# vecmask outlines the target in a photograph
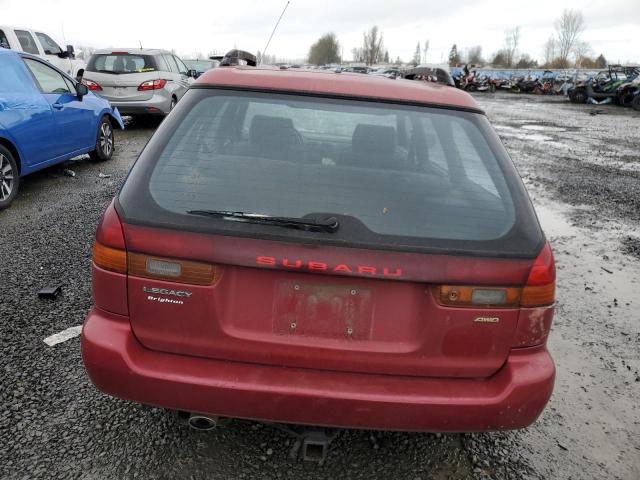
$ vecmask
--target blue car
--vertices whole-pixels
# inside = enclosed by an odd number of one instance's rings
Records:
[[[125,128],[119,112],[111,107],[109,102],[88,91],[87,87],[45,61],[35,56],[0,48],[0,210],[8,207],[16,196],[22,176],[80,155],[88,153],[93,160],[104,161],[112,157],[114,149],[113,125]]]

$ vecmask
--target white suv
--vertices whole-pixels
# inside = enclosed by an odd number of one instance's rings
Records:
[[[0,25],[0,48],[6,48],[39,56],[72,76],[76,77],[80,69],[84,69],[86,63],[75,59],[73,46],[68,45],[64,51],[48,34],[28,29],[9,27]]]

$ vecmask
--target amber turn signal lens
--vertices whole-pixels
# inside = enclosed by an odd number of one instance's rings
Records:
[[[521,307],[536,307],[552,305],[555,301],[555,282],[549,284],[540,286],[528,286],[523,288],[520,303]]]
[[[128,271],[130,275],[147,278],[194,285],[210,285],[216,283],[221,276],[222,270],[220,266],[204,263],[148,256],[143,254],[129,253],[128,258]]]
[[[457,286],[443,285],[434,288],[434,293],[437,301],[442,305],[456,307],[489,307],[500,308],[517,307],[519,303],[521,290],[517,288],[485,287],[483,286]]]
[[[125,251],[108,247],[96,242],[93,247],[93,262],[99,267],[105,270],[125,274],[127,273],[127,252]]]

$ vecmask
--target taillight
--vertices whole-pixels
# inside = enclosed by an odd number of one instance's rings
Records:
[[[453,285],[442,285],[433,287],[433,294],[438,303],[444,306],[478,308],[525,308],[551,306],[555,300],[555,267],[553,255],[548,242],[534,262],[524,288],[508,287],[467,286]]]
[[[88,90],[93,91],[101,91],[103,90],[101,86],[96,82],[85,78],[82,78],[82,83],[87,86]]]
[[[550,245],[547,243],[542,250],[536,259],[531,269],[525,286],[522,291],[520,303],[521,307],[535,307],[552,305],[555,301],[556,274],[554,257]]]
[[[138,88],[138,91],[146,91],[162,89],[166,84],[166,80],[164,79],[158,79],[154,80],[146,81],[140,84]]]
[[[127,252],[122,224],[112,202],[103,215],[96,234],[96,241],[93,248],[93,260],[96,266],[107,271],[135,276],[172,282],[196,285],[212,285],[221,277],[222,269],[219,265],[152,256],[131,252]]]
[[[128,257],[128,271],[129,275],[178,283],[182,283],[194,285],[210,285],[216,283],[222,272],[221,267],[205,263],[158,257],[134,253],[130,253]]]
[[[112,202],[104,213],[97,230],[96,235],[96,241],[93,248],[93,259],[95,264],[101,268],[119,273],[126,273],[127,255],[122,225]]]

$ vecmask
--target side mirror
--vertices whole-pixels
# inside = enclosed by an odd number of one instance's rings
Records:
[[[66,53],[68,58],[75,58],[75,54],[74,47],[71,45],[67,45],[66,48]]]
[[[198,73],[195,69],[191,69],[187,71],[187,76],[195,79],[198,78],[199,74]]]
[[[78,96],[81,100],[83,96],[87,95],[89,91],[87,86],[85,84],[79,83],[75,86],[77,96]]]
[[[84,69],[79,69],[76,75],[76,81],[80,83],[82,82],[83,77],[84,73]]]

